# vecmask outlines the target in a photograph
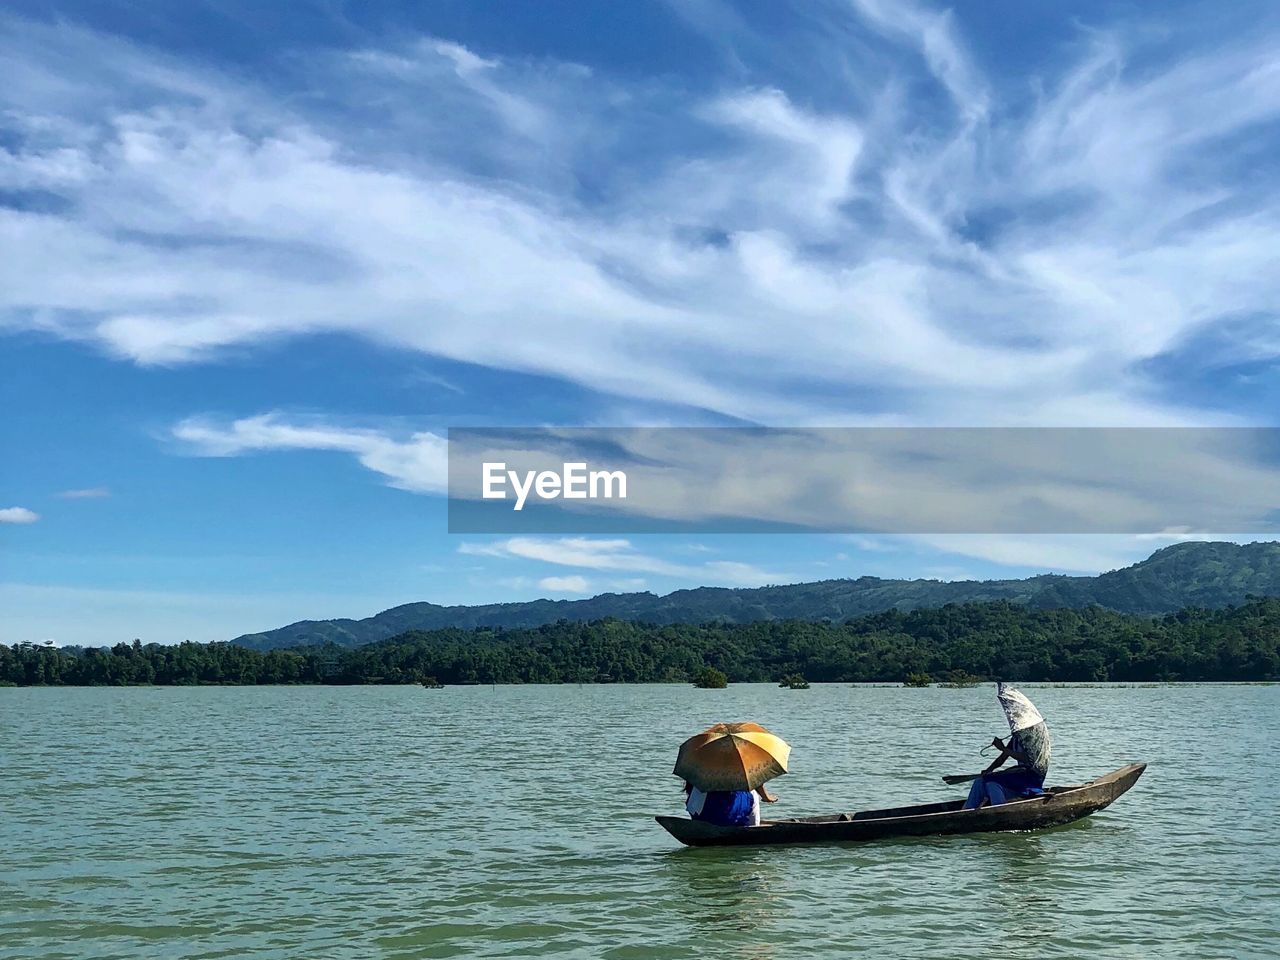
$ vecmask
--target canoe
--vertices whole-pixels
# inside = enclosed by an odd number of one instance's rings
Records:
[[[1146,763],[1128,765],[1082,785],[1050,788],[1044,795],[971,810],[962,810],[963,798],[940,803],[789,819],[764,821],[759,827],[726,827],[680,817],[656,816],[657,822],[681,843],[691,846],[730,846],[862,842],[889,838],[950,835],[987,832],[1035,830],[1070,823],[1104,809],[1133,786],[1145,770]]]

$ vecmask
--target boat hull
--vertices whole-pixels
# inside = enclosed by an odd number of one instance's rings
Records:
[[[1131,764],[1080,786],[1054,788],[1043,795],[973,810],[961,810],[963,800],[898,808],[764,822],[758,827],[726,827],[679,817],[657,816],[656,821],[681,843],[691,846],[747,846],[791,844],[855,843],[898,837],[931,836],[1042,829],[1069,823],[1106,808],[1134,785],[1146,768],[1146,764]]]

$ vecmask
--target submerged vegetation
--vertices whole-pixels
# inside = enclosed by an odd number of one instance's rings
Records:
[[[981,683],[983,678],[962,668],[949,670],[940,686],[944,688],[965,689],[974,687]]]
[[[1261,681],[1280,677],[1280,600],[1273,597],[1222,610],[1189,609],[1157,618],[1121,614],[1099,608],[1035,610],[1002,601],[903,612],[892,610],[839,623],[787,620],[745,624],[649,625],[609,619],[588,623],[561,622],[533,628],[415,631],[351,650],[330,646],[260,652],[228,643],[120,644],[108,648],[62,649],[25,644],[0,648],[0,685],[42,685],[377,683],[471,683],[694,682],[720,675],[735,682],[773,682],[793,674],[817,682],[898,682],[909,676],[1065,682]]]
[[[725,673],[712,667],[707,666],[697,673],[693,680],[694,686],[703,689],[725,689],[728,685],[728,679]]]

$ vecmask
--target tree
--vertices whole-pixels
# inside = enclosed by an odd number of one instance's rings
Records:
[[[616,620],[551,624],[534,628],[491,628],[414,631],[351,650],[329,645],[263,653],[229,643],[160,645],[134,642],[99,648],[55,648],[26,642],[0,647],[0,684],[21,685],[364,683],[418,683],[431,676],[443,684],[486,683],[685,682],[716,688],[734,682],[856,682],[879,681],[926,685],[937,676],[963,686],[994,675],[1033,681],[1271,680],[1280,675],[1280,598],[1263,598],[1225,610],[1188,609],[1160,618],[1125,615],[1102,609],[1031,609],[1003,601],[904,612],[893,609],[840,623],[799,621],[651,625]]]
[[[693,682],[695,687],[706,689],[722,689],[728,687],[728,679],[725,673],[713,667],[705,666],[696,676]]]

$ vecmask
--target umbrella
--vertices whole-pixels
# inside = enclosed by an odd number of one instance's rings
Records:
[[[1022,693],[1008,683],[1000,682],[997,686],[997,696],[1008,721],[1014,745],[1030,760],[1030,768],[1042,774],[1047,773],[1051,750],[1051,743],[1045,720],[1033,703]]]
[[[752,790],[773,778],[786,773],[790,747],[785,741],[755,723],[720,723],[686,740],[681,746],[673,773],[703,791]]]

